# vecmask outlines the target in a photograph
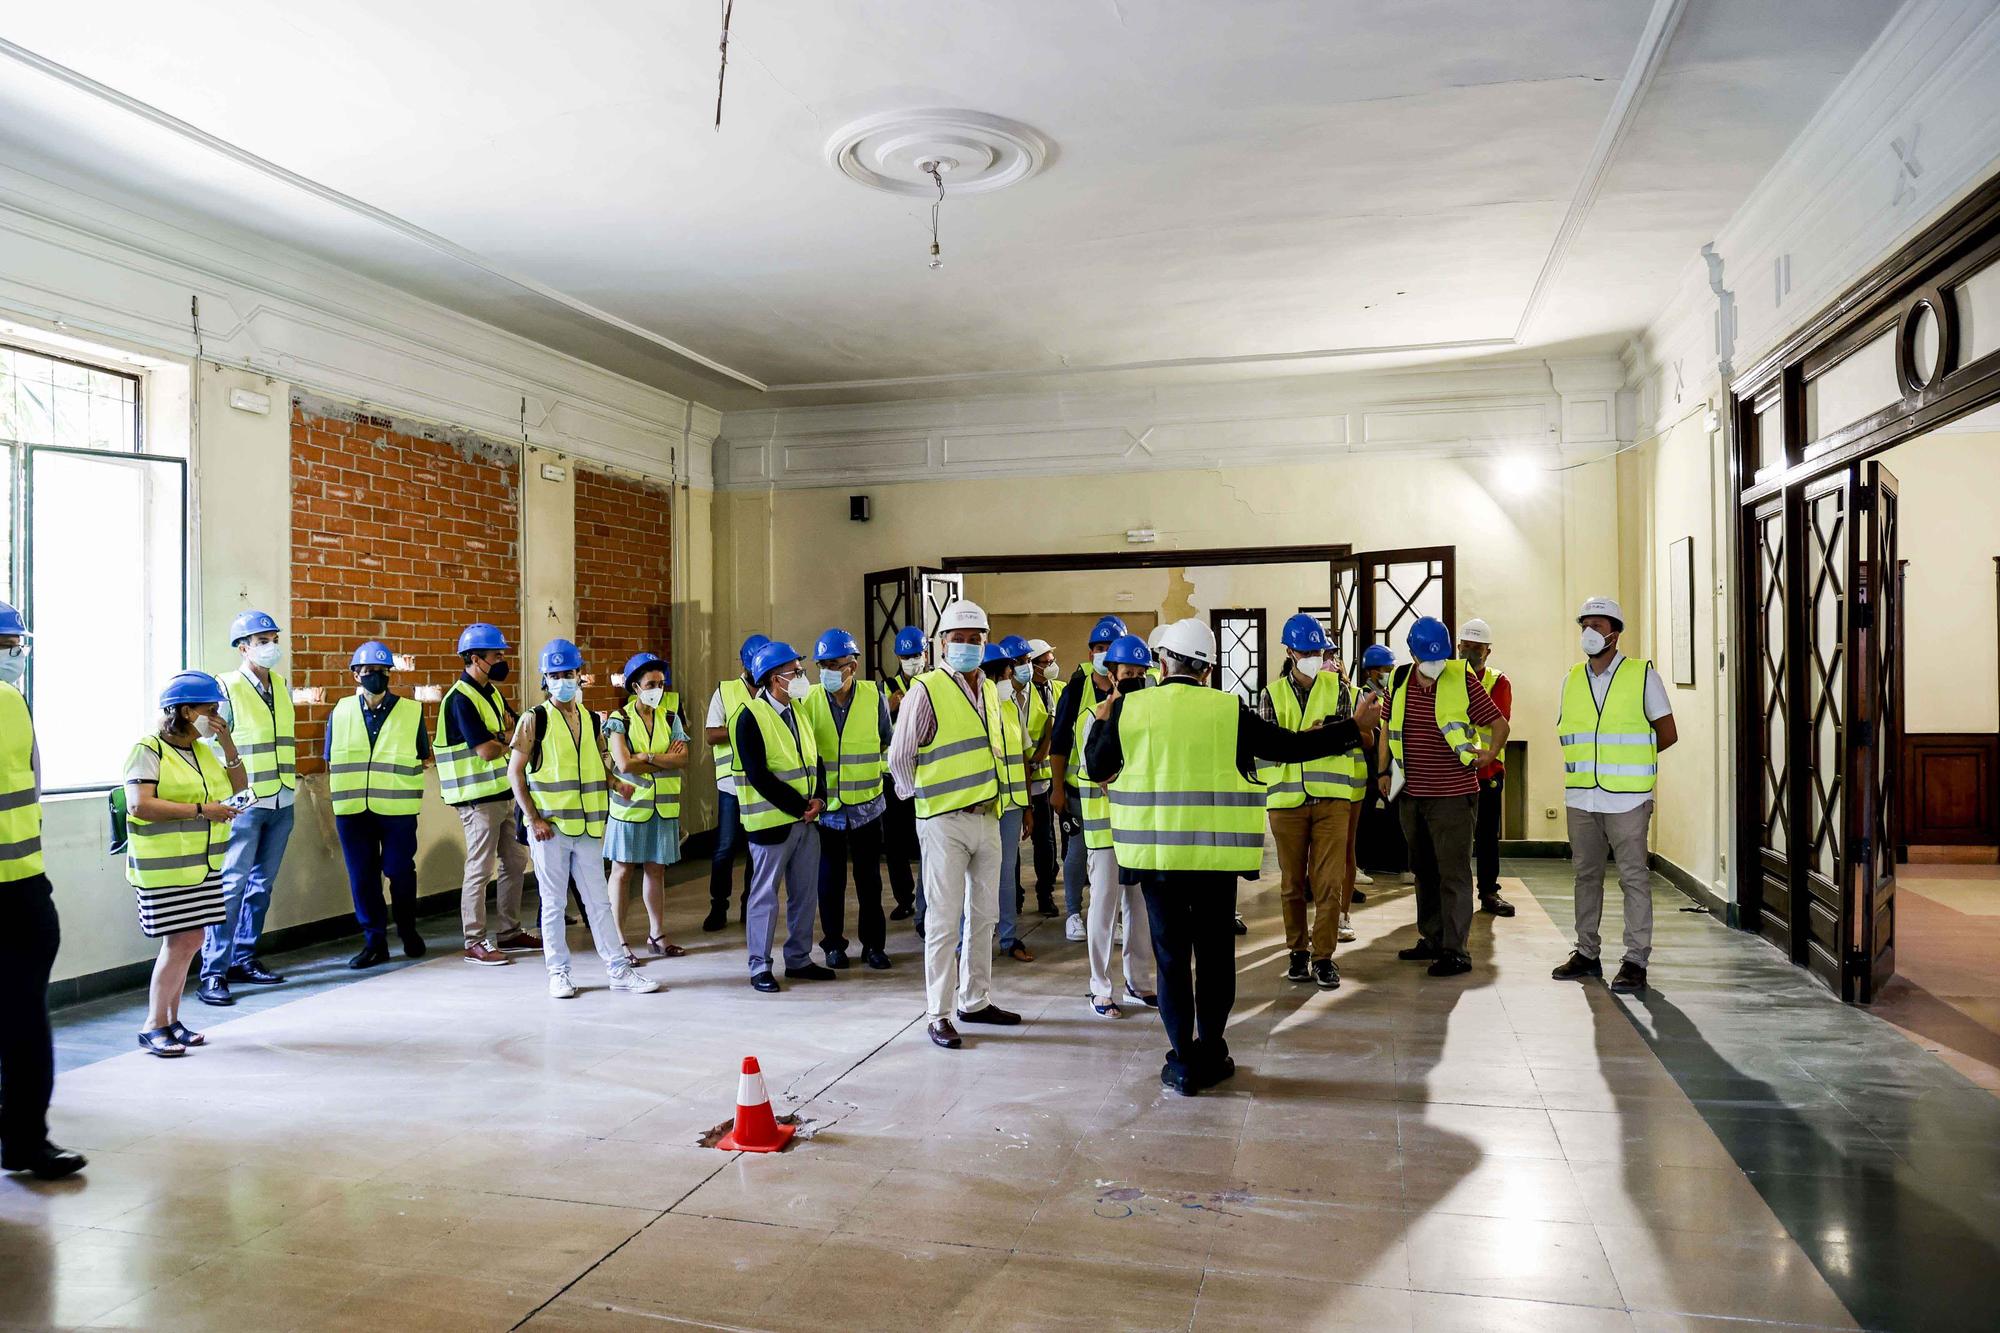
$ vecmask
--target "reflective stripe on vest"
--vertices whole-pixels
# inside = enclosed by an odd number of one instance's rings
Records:
[[[448,725],[450,697],[455,694],[468,699],[491,735],[505,744],[507,739],[502,714],[487,695],[461,678],[452,685],[440,707],[433,738],[433,752],[438,767],[441,796],[449,805],[461,805],[508,792],[508,750],[491,760],[481,759],[470,745],[451,740]]]
[[[1490,667],[1483,669],[1481,677],[1482,687],[1491,698],[1502,673]],[[1475,727],[1475,733],[1480,748],[1485,749],[1491,745],[1493,738],[1493,727]],[[1503,751],[1495,751],[1494,764],[1499,767],[1504,767],[1505,756]]]
[[[936,722],[934,738],[919,748],[914,776],[915,812],[921,819],[981,805],[999,796],[1005,746],[998,696],[990,681],[980,680],[985,716],[983,722],[954,674],[938,668],[918,677],[925,685]]]
[[[1462,765],[1475,765],[1478,749],[1476,731],[1469,718],[1468,669],[1460,659],[1449,659],[1434,684],[1434,709],[1438,729]],[[1410,675],[1416,671],[1413,665],[1395,687],[1389,723],[1389,743],[1392,760],[1400,767],[1403,763],[1403,731]]]
[[[811,795],[813,774],[821,759],[812,726],[800,718],[797,737],[776,708],[760,695],[749,702],[746,709],[756,723],[765,746],[765,765],[773,777],[806,799]],[[742,827],[749,833],[796,823],[796,819],[771,803],[739,771],[738,797]]]
[[[1573,667],[1565,683],[1558,731],[1563,753],[1566,788],[1595,788],[1618,793],[1649,793],[1655,789],[1658,765],[1657,738],[1645,713],[1645,683],[1651,662],[1626,658],[1617,665],[1600,711],[1590,684],[1587,662]]]
[[[1191,685],[1166,685],[1144,689],[1123,699],[1117,719],[1124,766],[1108,790],[1113,840],[1119,867],[1132,870],[1244,872],[1261,865],[1265,820],[1263,787],[1244,778],[1235,765],[1240,705],[1231,694]]]
[[[1267,764],[1259,766],[1259,775],[1266,785],[1268,810],[1300,807],[1307,796],[1358,801],[1366,792],[1366,759],[1358,747],[1344,753],[1295,764]],[[1266,689],[1276,724],[1294,732],[1306,730],[1319,721],[1329,720],[1352,709],[1352,687],[1333,672],[1317,673],[1303,709],[1288,674]]]
[[[333,713],[332,752],[328,757],[329,790],[335,815],[369,812],[385,815],[415,815],[421,810],[424,782],[417,741],[422,722],[422,706],[411,698],[396,696],[371,745],[359,696],[349,695],[337,704]]]
[[[196,886],[221,871],[229,839],[229,824],[200,817],[158,821],[143,820],[135,814],[128,814],[127,881],[140,889]],[[206,744],[197,742],[191,755],[152,736],[139,741],[133,753],[146,748],[160,758],[160,775],[154,787],[158,799],[175,804],[200,805],[225,800],[231,795],[231,784],[220,760]]]
[[[721,683],[719,687],[723,705],[725,738],[711,746],[717,780],[736,775],[731,744],[737,717],[751,698],[750,689],[740,676]]]
[[[32,719],[24,697],[15,686],[0,681],[0,882],[18,881],[44,872],[41,836],[41,810],[33,765],[34,739]]]
[[[880,729],[881,690],[873,681],[854,680],[848,710],[839,728],[835,726],[832,697],[818,684],[797,707],[802,723],[810,726],[817,752],[828,765],[827,809],[834,810],[866,804],[882,794],[885,758]]]
[[[603,836],[608,810],[608,784],[594,717],[588,710],[578,707],[578,730],[575,734],[556,704],[545,702],[536,706],[541,761],[528,772],[527,785],[542,817],[567,836]]]
[[[621,771],[620,776],[635,789],[633,795],[627,799],[614,788],[609,792],[609,813],[611,818],[628,823],[644,823],[657,815],[678,819],[680,812],[681,774],[677,772],[655,772],[629,773]],[[630,700],[618,713],[624,720],[627,747],[633,755],[662,755],[671,747],[674,718],[678,708],[678,695],[670,691],[663,695],[650,729],[640,720],[639,711],[642,706],[636,699]]]
[[[294,708],[284,677],[270,672],[272,702],[268,705],[245,667],[219,677],[229,697],[232,715],[231,729],[250,789],[259,800],[276,794],[279,790],[296,788],[296,738]]]

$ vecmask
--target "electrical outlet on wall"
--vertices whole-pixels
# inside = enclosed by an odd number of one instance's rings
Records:
[[[1546,820],[1555,820],[1558,816],[1558,811],[1556,807],[1544,807],[1543,816]]]

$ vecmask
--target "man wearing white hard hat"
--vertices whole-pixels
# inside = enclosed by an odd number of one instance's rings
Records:
[[[1019,1024],[1020,1016],[991,1003],[990,992],[1002,854],[999,803],[1006,786],[1006,742],[998,693],[981,669],[989,621],[977,604],[960,599],[945,607],[937,623],[939,667],[912,681],[897,713],[887,764],[897,792],[914,803],[924,882],[925,967],[929,1037],[938,1047],[955,1050],[963,1044],[951,1016],[962,1022],[1009,1026]]]
[[[1677,742],[1677,730],[1666,689],[1650,661],[1627,659],[1619,649],[1625,619],[1617,601],[1595,596],[1585,602],[1577,618],[1585,659],[1570,670],[1560,700],[1558,731],[1564,759],[1568,829],[1575,874],[1576,943],[1570,958],[1551,972],[1556,980],[1581,980],[1604,975],[1599,956],[1604,874],[1608,861],[1615,861],[1623,894],[1623,959],[1609,989],[1617,993],[1642,994],[1646,990],[1652,929],[1648,832],[1660,754]]]
[[[1493,748],[1493,760],[1478,771],[1479,790],[1473,845],[1476,884],[1480,911],[1505,918],[1515,916],[1515,908],[1502,897],[1498,881],[1500,832],[1504,801],[1505,765],[1504,748],[1491,747],[1491,729],[1482,727],[1478,732],[1481,746]],[[1485,620],[1475,617],[1463,623],[1457,635],[1461,656],[1473,676],[1477,677],[1503,717],[1511,720],[1511,681],[1491,665],[1493,635]]]

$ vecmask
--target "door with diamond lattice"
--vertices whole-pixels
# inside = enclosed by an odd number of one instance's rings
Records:
[[[1750,675],[1750,713],[1755,719],[1753,761],[1757,776],[1755,806],[1747,811],[1746,845],[1754,850],[1750,925],[1789,956],[1793,954],[1795,903],[1793,891],[1792,710],[1795,695],[1792,676],[1791,590],[1796,581],[1790,564],[1798,544],[1792,537],[1792,508],[1781,493],[1750,513],[1743,543],[1751,613],[1746,622],[1750,637],[1745,658],[1755,666]]]
[[[1868,463],[1856,500],[1857,575],[1853,587],[1850,646],[1856,686],[1849,728],[1848,771],[1854,775],[1849,803],[1851,871],[1846,878],[1848,935],[1841,984],[1843,998],[1869,1004],[1895,974],[1896,862],[1900,815],[1898,760],[1903,732],[1900,663],[1899,491],[1896,477],[1879,463]]]
[[[1354,616],[1360,632],[1350,671],[1358,669],[1359,650],[1376,643],[1386,645],[1400,662],[1410,661],[1406,641],[1411,624],[1423,616],[1438,618],[1456,633],[1455,546],[1436,546],[1355,553]],[[1336,567],[1336,597],[1340,592]]]
[[[1859,580],[1863,536],[1856,531],[1856,479],[1852,468],[1809,485],[1803,493],[1798,593],[1802,615],[1797,707],[1799,731],[1792,757],[1794,772],[1793,957],[1840,990],[1851,937],[1844,890],[1849,878],[1849,725],[1859,684],[1851,598]]]

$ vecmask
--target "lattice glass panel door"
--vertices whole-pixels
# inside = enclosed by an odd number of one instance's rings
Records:
[[[1802,845],[1796,847],[1805,912],[1794,917],[1794,929],[1804,931],[1803,961],[1838,989],[1848,933],[1843,927],[1847,841],[1847,727],[1851,694],[1849,622],[1854,560],[1853,506],[1855,483],[1851,470],[1814,484],[1804,495],[1801,583],[1804,616],[1803,687],[1797,716],[1804,729],[1801,770],[1795,776],[1794,798],[1802,802]]]
[[[1753,570],[1754,638],[1749,657],[1755,664],[1755,691],[1758,785],[1756,837],[1760,895],[1757,930],[1789,954],[1792,948],[1793,908],[1791,849],[1791,693],[1787,651],[1790,577],[1787,541],[1787,508],[1784,496],[1775,497],[1754,512],[1750,517],[1748,548]]]
[[[1350,558],[1331,562],[1331,605],[1326,616],[1322,619],[1340,661],[1350,674],[1358,672],[1360,654],[1366,645],[1361,639],[1360,610],[1360,563]]]
[[[922,621],[927,640],[934,640],[938,621],[944,609],[953,602],[963,597],[963,574],[946,574],[938,570],[921,568],[915,571],[921,605]]]
[[[913,611],[913,571],[906,567],[870,573],[864,576],[865,635],[863,643],[866,660],[864,666],[871,678],[880,679],[887,675],[895,658],[893,647],[896,635],[905,625],[919,623]]]
[[[1266,617],[1264,609],[1233,609],[1212,611],[1212,622],[1218,644],[1218,669],[1213,682],[1220,688],[1235,695],[1246,704],[1255,706],[1262,692],[1264,683],[1264,648]]]
[[[1900,500],[1897,478],[1879,463],[1870,463],[1856,518],[1860,559],[1852,611],[1853,655],[1858,689],[1850,733],[1849,771],[1867,776],[1855,782],[1850,834],[1855,872],[1846,878],[1855,896],[1850,915],[1853,947],[1842,989],[1843,997],[1869,1004],[1894,975],[1896,943],[1896,847],[1900,839],[1899,767],[1903,728],[1898,656],[1901,648],[1900,577],[1898,562]]]
[[[1444,546],[1358,553],[1355,558],[1358,564],[1357,619],[1363,637],[1359,644],[1384,643],[1401,663],[1408,661],[1407,634],[1414,621],[1425,616],[1437,618],[1456,631],[1455,547]]]

